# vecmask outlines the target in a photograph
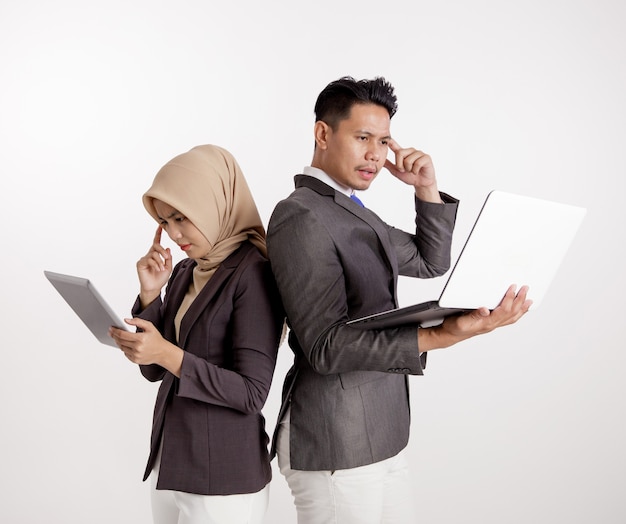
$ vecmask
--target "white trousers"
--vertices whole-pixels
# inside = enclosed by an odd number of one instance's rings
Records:
[[[260,492],[249,494],[239,494],[223,496],[208,496],[170,490],[156,490],[160,457],[160,453],[151,475],[151,499],[153,519],[154,524],[262,524],[268,506],[270,485],[268,483]]]
[[[277,444],[278,465],[292,492],[297,512],[298,524],[414,524],[416,519],[410,485],[410,477],[407,458],[404,451],[389,459],[369,465],[344,470],[328,471],[300,471],[290,469],[289,450],[289,416],[287,413],[280,425]]]

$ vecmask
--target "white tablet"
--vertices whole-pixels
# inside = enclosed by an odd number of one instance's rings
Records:
[[[114,341],[108,334],[109,327],[113,326],[123,329],[128,330],[127,326],[114,312],[88,279],[49,271],[43,271],[46,277],[72,309],[100,342],[117,348]]]

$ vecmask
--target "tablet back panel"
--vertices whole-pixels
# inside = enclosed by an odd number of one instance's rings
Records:
[[[88,279],[79,277],[46,271],[44,271],[45,276],[61,295],[71,308],[101,343],[117,347],[112,339],[108,334],[109,327],[113,325],[122,329],[127,329],[126,325],[120,320]]]

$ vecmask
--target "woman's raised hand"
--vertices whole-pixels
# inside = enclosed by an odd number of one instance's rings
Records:
[[[140,291],[140,299],[143,307],[145,307],[161,294],[161,290],[168,280],[172,271],[172,258],[170,248],[164,248],[161,244],[162,227],[158,226],[151,246],[147,254],[140,258],[136,265],[141,288]]]

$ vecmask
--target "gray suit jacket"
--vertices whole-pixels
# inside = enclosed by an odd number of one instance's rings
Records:
[[[416,235],[390,227],[374,214],[315,178],[297,175],[295,192],[276,206],[269,223],[267,243],[270,261],[291,329],[289,343],[295,355],[294,363],[285,380],[280,418],[290,405],[290,456],[292,468],[302,470],[331,470],[351,468],[380,461],[396,454],[407,445],[409,430],[409,408],[407,374],[422,374],[423,365],[417,346],[417,329],[412,327],[364,331],[346,326],[346,321],[397,307],[397,279],[399,274],[424,278],[442,275],[450,267],[450,248],[458,201],[442,193],[445,205],[416,201]]]

